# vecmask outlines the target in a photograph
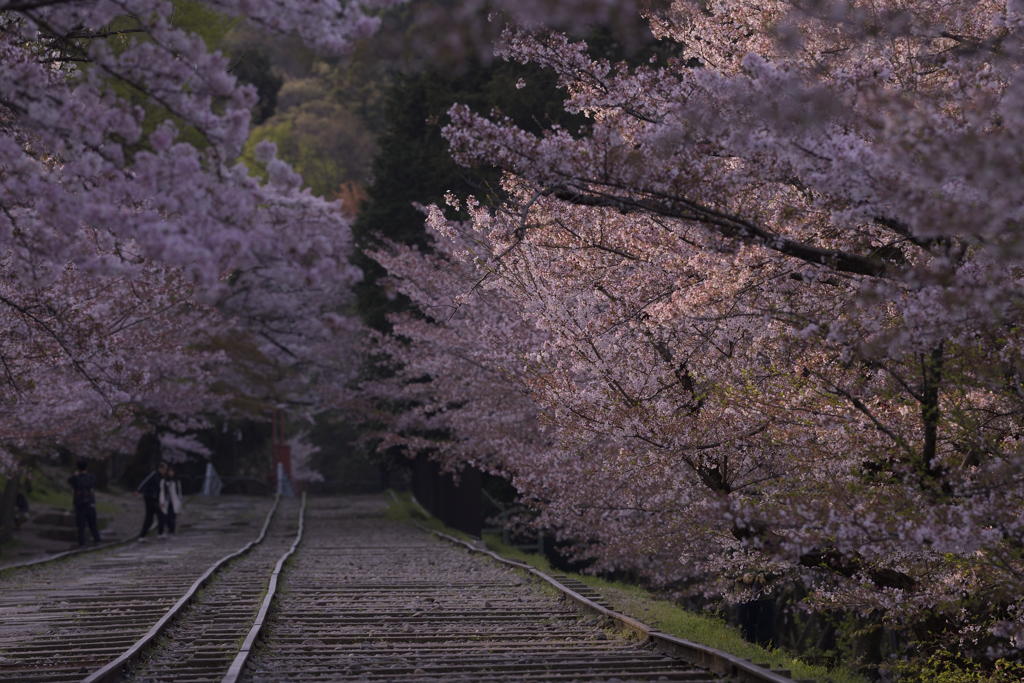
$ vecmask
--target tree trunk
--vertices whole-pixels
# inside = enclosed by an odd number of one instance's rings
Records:
[[[921,415],[924,433],[921,468],[922,472],[929,477],[937,479],[941,477],[944,468],[936,461],[938,441],[938,429],[941,417],[939,402],[939,391],[943,378],[943,345],[939,344],[928,356],[922,355],[922,388]]]
[[[155,469],[159,461],[161,453],[159,437],[152,433],[145,433],[140,438],[137,444],[136,451],[132,458],[125,467],[120,480],[123,485],[129,488],[134,488]]]
[[[17,474],[7,477],[6,484],[0,497],[0,543],[5,543],[13,539],[14,518],[16,498],[19,486],[20,476]]]

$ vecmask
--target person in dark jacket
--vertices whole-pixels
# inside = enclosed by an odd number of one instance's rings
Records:
[[[15,500],[15,507],[14,524],[16,530],[29,519],[29,505],[27,499],[22,491],[18,491]]]
[[[145,504],[145,517],[138,541],[146,541],[145,537],[153,523],[155,517],[158,521],[161,531],[165,523],[164,516],[160,509],[159,503],[161,482],[166,473],[167,463],[161,460],[156,470],[150,473],[137,488],[135,495],[142,493]]]
[[[101,540],[97,522],[94,488],[96,484],[96,476],[88,472],[88,461],[80,460],[77,464],[76,473],[70,476],[68,481],[74,492],[73,497],[76,523],[78,531],[78,546],[85,546],[85,528],[88,527],[95,544],[99,544]]]

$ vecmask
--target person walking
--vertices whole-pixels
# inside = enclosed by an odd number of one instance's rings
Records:
[[[98,545],[101,541],[97,520],[94,489],[96,482],[96,478],[94,474],[88,472],[88,461],[82,459],[77,463],[76,472],[67,479],[73,490],[73,498],[78,536],[78,546],[85,546],[85,532],[87,525],[92,536],[94,543]]]
[[[158,530],[161,538],[166,537],[163,528],[166,521],[167,535],[176,535],[176,517],[180,513],[182,503],[181,482],[176,478],[173,466],[168,465],[161,480],[159,498],[159,507],[164,516],[164,520],[159,523]]]
[[[168,466],[166,462],[161,460],[156,469],[147,476],[133,494],[137,496],[142,493],[145,505],[145,517],[139,538],[140,542],[146,541],[146,535],[156,517],[161,531],[164,524],[164,518],[159,506],[160,492],[162,479],[166,472]]]

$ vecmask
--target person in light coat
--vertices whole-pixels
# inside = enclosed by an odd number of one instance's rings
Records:
[[[176,478],[173,466],[169,465],[160,482],[159,501],[159,508],[163,514],[158,529],[159,537],[166,538],[168,534],[172,535],[176,534],[176,519],[182,508],[181,482]],[[166,522],[167,534],[163,531]]]

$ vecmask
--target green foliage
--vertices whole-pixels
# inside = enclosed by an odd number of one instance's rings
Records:
[[[903,683],[1018,683],[1024,679],[1024,663],[1001,659],[988,666],[970,660],[948,651],[940,651],[926,658],[907,661],[898,661],[888,664],[885,668],[892,677]]]
[[[329,86],[331,97],[358,118],[362,125],[375,140],[385,130],[384,110],[386,94],[394,79],[394,75],[387,63],[383,62],[372,45],[366,43],[358,46],[349,58],[334,67],[328,69],[324,79]]]
[[[585,123],[585,119],[567,114],[562,105],[566,94],[557,88],[554,73],[535,66],[500,62],[487,66],[473,66],[460,73],[432,70],[398,78],[385,97],[383,118],[387,126],[378,141],[380,151],[372,163],[373,182],[352,231],[361,250],[353,261],[364,270],[365,278],[357,287],[358,309],[365,322],[378,330],[390,330],[385,315],[407,309],[406,300],[390,300],[376,283],[384,274],[379,265],[364,253],[380,244],[379,237],[428,249],[423,216],[412,204],[443,204],[444,193],[451,191],[459,195],[475,194],[479,200],[490,203],[500,199],[499,172],[492,168],[463,169],[452,161],[441,133],[448,109],[456,102],[485,113],[496,110],[536,133],[555,123],[574,130]],[[528,85],[522,89],[515,88],[520,78]]]
[[[277,103],[278,94],[283,84],[283,78],[272,71],[270,59],[266,52],[258,48],[249,49],[247,48],[232,61],[231,72],[240,82],[251,84],[256,87],[259,97],[259,102],[253,107],[252,121],[253,125],[259,125],[275,114]]]
[[[310,56],[301,60],[283,49],[282,41],[245,30],[232,37],[236,54],[258,54],[255,73],[238,76],[260,87],[261,81],[269,93],[265,101],[261,90],[261,100],[254,115],[254,126],[243,154],[243,160],[253,174],[264,175],[264,168],[254,160],[254,148],[260,141],[269,140],[277,145],[278,155],[302,175],[305,184],[316,195],[331,199],[356,196],[369,177],[371,161],[377,149],[375,139],[382,127],[383,94],[389,77],[384,66],[363,48],[339,63]],[[269,94],[273,90],[273,108]]]
[[[175,0],[172,21],[174,26],[184,29],[201,37],[210,49],[221,49],[228,34],[232,31],[241,23],[241,19],[221,14],[211,9],[207,4],[193,0]]]
[[[326,98],[309,101],[287,109],[254,129],[246,144],[244,157],[252,172],[261,174],[262,168],[254,160],[255,145],[266,139],[276,143],[279,156],[291,164],[315,195],[333,198],[342,184],[362,179],[367,173],[367,166],[375,148],[372,136],[361,126],[357,117],[340,104]]]
[[[338,493],[363,493],[380,491],[380,472],[377,463],[371,462],[357,445],[358,433],[343,413],[331,412],[316,415],[309,434],[307,441],[321,449],[310,457],[310,467],[321,474],[326,481],[310,485],[311,492]],[[295,428],[306,429],[305,425],[298,424]]]
[[[389,520],[419,524],[428,528],[443,531],[464,540],[471,539],[461,531],[447,529],[442,523],[427,512],[413,500],[409,491],[398,493],[392,490],[384,491],[386,505],[385,518]]]

